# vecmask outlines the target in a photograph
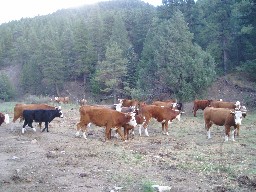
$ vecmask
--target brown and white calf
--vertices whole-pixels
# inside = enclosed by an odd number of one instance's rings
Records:
[[[135,118],[135,114],[133,113],[128,113],[126,114],[109,108],[105,108],[90,106],[83,106],[79,108],[80,116],[80,121],[77,125],[77,131],[76,136],[80,136],[80,131],[84,132],[83,133],[84,138],[87,139],[86,134],[87,130],[87,126],[92,123],[93,124],[100,127],[105,127],[105,140],[110,139],[111,135],[111,129],[116,129],[116,130],[123,140],[125,140],[124,136],[121,131],[121,127],[123,127],[127,124],[133,126],[134,128],[137,124]]]
[[[178,110],[174,110],[168,107],[163,107],[152,105],[148,105],[144,103],[140,103],[139,106],[139,114],[141,114],[145,119],[145,123],[144,121],[143,126],[145,131],[145,135],[148,136],[149,136],[147,129],[149,122],[153,117],[155,119],[162,124],[162,133],[168,135],[169,135],[168,128],[169,124],[172,123],[173,120],[176,119],[179,121],[180,121],[180,117],[182,112]],[[141,136],[141,129],[139,129],[139,133]]]
[[[204,111],[204,116],[205,126],[207,130],[208,139],[212,138],[211,137],[210,133],[210,129],[213,124],[220,126],[225,126],[225,141],[228,141],[228,139],[230,135],[231,127],[234,127],[234,131],[233,129],[231,136],[232,137],[232,141],[235,141],[235,135],[236,131],[240,126],[242,122],[243,112],[238,110],[231,110],[226,108],[222,108],[206,107]]]

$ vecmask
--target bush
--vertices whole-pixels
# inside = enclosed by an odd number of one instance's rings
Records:
[[[1,74],[0,75],[0,99],[6,101],[10,101],[10,99],[12,99],[15,95],[14,89],[7,75]]]

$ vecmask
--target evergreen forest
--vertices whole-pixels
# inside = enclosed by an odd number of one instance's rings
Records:
[[[114,0],[72,9],[63,9],[48,15],[22,19],[0,24],[0,71],[15,66],[20,69],[18,88],[12,84],[9,76],[2,72],[0,76],[0,99],[6,101],[14,99],[21,95],[55,95],[61,96],[65,84],[69,82],[80,82],[82,91],[91,93],[95,98],[110,97],[115,100],[119,97],[146,100],[159,99],[161,94],[177,98],[182,101],[189,101],[203,94],[204,90],[213,83],[216,78],[234,72],[242,72],[247,74],[252,80],[256,80],[256,6],[254,0],[163,0],[161,6],[155,7],[140,0]]]

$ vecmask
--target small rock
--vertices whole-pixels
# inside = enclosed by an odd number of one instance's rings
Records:
[[[14,157],[13,155],[12,160],[21,159],[19,157],[15,156]]]
[[[155,185],[150,186],[155,189],[159,192],[170,191],[171,189],[171,187],[169,186],[165,186]]]
[[[87,177],[89,175],[86,173],[80,173],[79,176],[82,177]]]

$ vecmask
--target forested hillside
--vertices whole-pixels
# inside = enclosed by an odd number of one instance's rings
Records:
[[[218,76],[222,76],[232,72],[244,72],[253,82],[256,78],[256,6],[253,0],[191,0],[163,0],[163,6],[155,7],[138,0],[113,0],[79,8],[62,10],[56,12],[52,14],[0,24],[0,100],[12,100],[25,95],[61,95],[66,94],[65,85],[75,82],[80,85],[81,92],[85,94],[89,93],[96,99],[124,97],[144,100],[161,99],[165,97],[175,97],[182,101],[190,101],[196,97],[200,98],[204,92]]]

